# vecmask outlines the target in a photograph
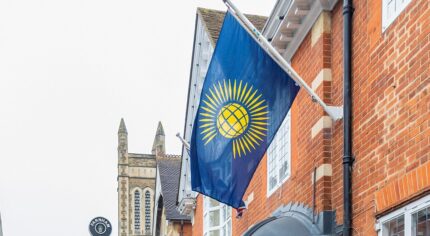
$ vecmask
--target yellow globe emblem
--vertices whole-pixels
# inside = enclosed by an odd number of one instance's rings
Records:
[[[202,94],[201,102],[199,107],[198,120],[199,138],[206,145],[213,141],[224,141],[225,138],[232,139],[227,142],[231,144],[231,151],[233,158],[245,156],[258,149],[261,144],[265,142],[269,124],[269,106],[262,93],[260,93],[252,85],[240,80],[224,80],[216,82]]]
[[[248,113],[244,107],[237,103],[229,103],[221,108],[217,118],[217,128],[220,134],[225,137],[230,139],[235,138],[239,136],[245,132],[248,126],[249,122],[249,117]]]

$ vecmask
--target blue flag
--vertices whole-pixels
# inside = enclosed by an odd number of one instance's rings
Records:
[[[203,85],[199,107],[195,119],[191,141],[191,179],[192,189],[221,202],[236,208],[245,207],[242,198],[258,165],[289,110],[298,92],[299,88],[287,73],[268,55],[231,14],[227,13],[225,17],[222,29]]]

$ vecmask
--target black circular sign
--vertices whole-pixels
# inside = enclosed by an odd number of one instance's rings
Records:
[[[112,226],[110,222],[106,218],[102,217],[97,217],[92,220],[91,221],[89,227],[90,233],[94,236],[108,236],[111,234],[112,230]]]

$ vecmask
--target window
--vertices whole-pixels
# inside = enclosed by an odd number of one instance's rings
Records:
[[[277,189],[287,180],[290,175],[291,169],[290,165],[291,157],[291,117],[290,113],[288,113],[276,134],[272,142],[267,151],[267,166],[268,170],[267,181],[267,196],[269,196]]]
[[[426,196],[400,209],[385,216],[378,220],[377,225],[377,229],[379,229],[379,233],[378,236],[426,236],[430,235],[430,196]]]
[[[145,231],[148,232],[150,231],[151,219],[151,195],[148,189],[147,191],[146,189],[145,194]]]
[[[430,207],[427,207],[413,214],[412,215],[412,234],[413,236],[430,235]]]
[[[383,228],[384,236],[396,235],[399,236],[404,236],[404,215],[402,215],[400,216],[395,218],[388,221],[383,224]]]
[[[140,198],[141,200],[140,192],[137,190],[135,190],[134,195],[134,228],[136,232],[140,231],[140,216],[141,202]]]
[[[204,197],[204,236],[231,236],[231,208],[219,202],[208,197]]]
[[[381,0],[383,1],[382,8],[382,31],[385,31],[389,26],[400,14],[412,0]]]

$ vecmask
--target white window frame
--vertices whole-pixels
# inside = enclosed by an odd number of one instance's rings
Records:
[[[396,19],[403,11],[412,0],[382,0],[382,32],[384,32]],[[393,8],[389,6],[393,6],[395,8]],[[393,4],[395,5],[390,5]]]
[[[269,197],[290,178],[291,174],[291,116],[290,112],[288,112],[272,142],[267,151],[267,197]],[[282,144],[282,139],[288,139],[289,144],[282,147],[287,152],[285,158],[287,158],[288,164],[288,174],[284,179],[280,180],[279,170],[282,166],[282,162],[278,155],[272,155],[273,148],[278,148],[277,146]],[[272,189],[270,189],[271,167],[272,161],[274,161],[275,170],[272,170],[276,173],[277,183]],[[284,133],[278,132],[286,128],[288,128],[287,132],[283,138]],[[276,153],[279,154],[279,151]]]
[[[430,206],[430,195],[428,195],[413,202],[399,209],[384,216],[377,220],[376,227],[375,227],[378,232],[378,236],[382,236],[384,232],[383,231],[383,224],[391,220],[401,216],[404,215],[405,224],[405,236],[412,236],[412,215],[417,212],[421,210]]]
[[[210,232],[210,231],[219,230],[220,234],[218,235],[223,236],[231,236],[232,225],[231,214],[232,208],[224,204],[219,202],[218,206],[212,207],[210,207],[210,200],[217,201],[203,195],[203,235],[205,236],[209,236]],[[209,212],[214,211],[219,209],[219,220],[220,224],[217,226],[210,227],[209,224],[208,216]],[[224,227],[229,227],[230,231],[230,235],[224,235],[224,230],[223,232]],[[226,211],[230,213],[227,219],[224,219],[223,211],[225,207],[226,209],[227,207]],[[229,226],[227,225],[230,224]]]

